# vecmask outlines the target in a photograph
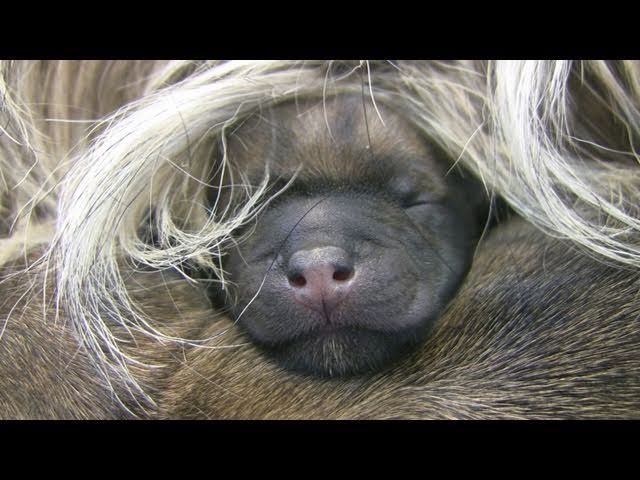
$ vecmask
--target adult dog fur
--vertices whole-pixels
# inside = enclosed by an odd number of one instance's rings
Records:
[[[396,410],[400,416],[637,416],[637,351],[627,340],[637,338],[633,312],[635,271],[638,265],[635,149],[638,122],[638,68],[636,62],[73,62],[16,63],[3,66],[2,91],[3,136],[0,138],[3,276],[2,377],[7,382],[2,417],[119,417],[160,413],[165,416],[191,415],[188,404],[195,403],[203,416],[329,416],[320,408],[280,413],[267,399],[254,405],[236,404],[203,387],[198,375],[226,377],[246,366],[238,352],[251,356],[250,348],[209,349],[233,344],[233,325],[211,331],[225,319],[216,320],[202,295],[203,280],[197,273],[210,271],[223,278],[220,263],[235,228],[252,220],[270,194],[267,178],[260,185],[244,185],[235,192],[245,199],[242,210],[207,211],[208,181],[218,168],[226,168],[242,181],[242,167],[226,156],[226,138],[237,124],[252,112],[292,98],[324,98],[342,93],[361,94],[404,113],[406,120],[537,228],[568,240],[561,248],[522,224],[504,238],[482,244],[489,258],[506,249],[520,251],[516,256],[537,288],[523,290],[505,280],[497,268],[483,268],[481,252],[465,286],[411,370],[405,360],[402,368],[374,378],[377,386],[390,378],[388,392],[406,392],[415,409]],[[476,374],[495,381],[484,384],[489,394],[474,404],[472,393],[461,393],[459,407],[430,409],[428,403],[438,404],[433,388],[437,379]],[[276,383],[294,381],[316,390],[318,400],[345,397],[353,383],[302,381],[286,374],[274,380],[267,361],[262,367],[267,374],[256,376]],[[378,416],[363,405],[377,398],[366,378],[351,411],[347,407],[340,416]],[[532,391],[554,399],[547,411],[543,401],[535,408],[522,399]],[[569,251],[572,244],[613,265],[609,269]],[[569,262],[566,269],[550,269],[538,261],[548,245],[555,266]],[[552,338],[540,333],[546,328],[567,350],[560,353],[542,348]],[[533,362],[541,368],[510,369],[509,356]],[[469,325],[469,334],[446,337],[447,325]],[[143,225],[153,225],[153,241],[145,240]],[[437,345],[452,347],[451,364]],[[454,402],[454,384],[440,399]],[[494,298],[470,301],[479,290]],[[241,374],[232,390],[245,392]],[[464,355],[474,358],[477,369],[470,369]],[[206,358],[221,364],[201,368]],[[546,367],[550,358],[558,361],[558,369]],[[460,390],[474,384],[468,379],[461,381]],[[524,244],[539,253],[529,258]],[[583,291],[571,285],[586,280]],[[582,346],[584,358],[570,346]],[[498,384],[517,386],[500,391]]]

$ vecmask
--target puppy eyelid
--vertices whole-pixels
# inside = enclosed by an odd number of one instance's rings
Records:
[[[401,202],[403,208],[409,208],[437,203],[438,203],[437,199],[432,195],[427,192],[412,192],[414,193],[407,194],[402,197]]]

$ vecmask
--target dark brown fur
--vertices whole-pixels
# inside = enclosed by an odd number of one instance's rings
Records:
[[[401,114],[379,104],[380,118],[376,115],[373,104],[356,95],[343,95],[324,100],[289,102],[266,109],[237,128],[228,141],[228,157],[242,169],[250,184],[259,184],[267,165],[273,183],[293,183],[262,211],[257,220],[235,232],[238,244],[230,245],[221,263],[228,283],[223,294],[213,286],[212,290],[220,306],[227,308],[253,341],[291,370],[321,376],[336,377],[375,371],[422,343],[450,298],[454,296],[470,266],[477,242],[488,219],[489,199],[481,183],[451,167],[451,160],[407,123]],[[334,279],[341,273],[346,279]]]
[[[473,267],[462,288],[422,348],[381,373],[350,379],[320,380],[285,372],[261,354],[227,318],[211,321],[211,310],[204,291],[189,287],[180,279],[140,273],[133,282],[140,284],[147,311],[172,332],[201,337],[227,331],[208,346],[244,343],[240,347],[219,349],[195,348],[185,351],[142,341],[132,350],[138,357],[166,365],[151,375],[138,375],[157,402],[160,410],[143,412],[131,403],[131,410],[153,418],[640,418],[640,307],[636,299],[640,283],[636,272],[608,267],[572,249],[568,244],[543,236],[524,222],[516,220],[497,228],[481,245]],[[0,418],[126,418],[130,417],[95,376],[84,353],[62,320],[43,319],[39,294],[16,306],[0,343]],[[0,326],[29,281],[42,281],[39,275],[22,274],[4,286]]]
[[[499,226],[482,241],[467,278],[426,341],[414,352],[379,372],[343,379],[320,379],[285,371],[256,348],[230,318],[216,315],[205,288],[192,286],[176,273],[131,272],[127,280],[130,291],[164,334],[197,339],[215,337],[202,347],[182,347],[119,331],[126,353],[155,368],[136,368],[131,370],[157,405],[139,405],[120,386],[115,390],[127,407],[117,402],[111,389],[100,380],[74,332],[61,316],[56,323],[54,306],[42,304],[42,286],[51,294],[55,286],[39,271],[16,274],[25,265],[17,264],[0,271],[2,297],[0,309],[0,418],[349,418],[640,418],[640,307],[637,298],[640,282],[636,271],[605,266],[572,248],[570,244],[544,236],[530,225],[515,218]],[[373,137],[373,150],[395,152],[387,143],[377,144],[376,122],[372,122],[370,132],[362,128],[356,132],[362,147]],[[344,165],[326,163],[326,154],[314,160],[329,177],[345,175]],[[254,157],[256,170],[264,166],[261,157]],[[251,155],[243,162],[250,171]],[[325,131],[323,122],[312,131]]]
[[[318,380],[282,371],[248,344],[231,350],[191,350],[160,399],[160,418],[278,418],[374,419],[609,418],[640,418],[640,305],[636,302],[640,281],[636,272],[610,268],[572,249],[568,244],[544,236],[525,223],[516,220],[500,227],[481,245],[469,276],[432,335],[419,351],[379,374],[348,380]],[[232,328],[219,344],[247,341],[237,329]],[[220,321],[207,329],[212,333],[224,328]]]
[[[62,314],[56,320],[54,305],[43,306],[42,288],[45,283],[45,275],[40,271],[22,272],[24,264],[19,262],[0,271],[3,296],[0,305],[0,331],[4,330],[0,343],[0,419],[115,419],[148,417],[154,409],[152,405],[138,403],[126,388],[116,386],[115,391],[124,403],[117,401],[113,392],[100,378],[78,338]],[[201,331],[211,317],[210,305],[200,289],[196,289],[176,276],[148,272],[130,277],[129,285],[132,296],[140,301],[146,311],[167,334],[193,336]],[[124,351],[139,361],[153,364],[155,368],[133,368],[132,372],[151,396],[157,396],[165,386],[166,378],[175,368],[180,349],[155,342],[144,336],[118,331],[119,336],[127,341]],[[53,290],[50,274],[46,283],[48,293]],[[29,263],[37,256],[33,254]]]
[[[26,273],[8,276],[25,265],[19,263],[10,268],[3,268],[2,273],[2,298],[0,306],[0,330],[4,329],[0,344],[0,419],[51,419],[118,418],[124,415],[112,400],[108,389],[99,381],[89,365],[88,357],[62,319],[58,322],[53,321],[55,311],[52,306],[42,307],[42,275]],[[30,285],[35,285],[32,294],[27,294]]]

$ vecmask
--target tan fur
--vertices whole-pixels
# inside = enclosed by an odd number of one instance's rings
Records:
[[[195,336],[222,334],[205,346],[180,349],[139,339],[134,348],[126,349],[139,360],[157,365],[152,374],[142,369],[137,373],[159,406],[141,408],[129,399],[128,409],[144,418],[272,418],[376,419],[399,418],[434,419],[547,418],[640,418],[640,306],[636,299],[640,280],[635,272],[608,268],[568,247],[565,243],[544,237],[519,220],[509,224],[498,228],[482,245],[467,281],[437,326],[436,331],[421,349],[380,374],[340,380],[319,380],[281,371],[259,352],[227,318],[213,319],[204,292],[170,275],[139,273],[129,279],[135,294],[144,297],[145,309],[167,333]],[[34,295],[19,304],[0,341],[0,418],[127,418],[132,417],[96,379],[81,348],[62,322],[43,321],[39,295]],[[27,281],[39,281],[39,276],[24,274],[11,280],[4,292],[9,294],[2,304],[1,326],[9,308]],[[232,344],[242,344],[234,348],[213,348]]]
[[[640,418],[640,304],[636,301],[640,280],[636,272],[613,270],[571,249],[566,243],[546,238],[522,222],[514,221],[511,225],[498,228],[481,247],[469,277],[430,338],[419,351],[380,374],[345,380],[317,380],[281,371],[249,344],[233,350],[190,350],[160,401],[162,418],[345,419],[449,419]],[[220,343],[245,342],[240,331],[232,330]],[[224,328],[218,323],[209,326],[210,333]]]
[[[584,78],[577,63],[570,80],[567,125],[548,114],[554,103],[540,103],[540,124],[550,138],[558,137],[557,152],[573,156],[560,165],[555,157],[511,158],[523,138],[513,134],[520,125],[490,120],[500,109],[485,87],[495,79],[496,65],[477,62],[376,64],[371,88],[378,100],[405,114],[408,123],[435,142],[452,161],[457,161],[531,222],[573,242],[551,239],[517,217],[497,228],[481,244],[469,276],[425,345],[384,372],[350,379],[318,380],[280,371],[230,321],[213,310],[201,283],[178,272],[182,258],[170,258],[176,232],[187,234],[197,267],[211,266],[215,240],[223,238],[202,227],[208,220],[203,191],[220,159],[211,160],[212,150],[241,120],[277,102],[310,98],[321,103],[329,72],[342,64],[272,62],[239,64],[144,62],[13,62],[2,67],[0,82],[0,295],[0,418],[640,418],[640,327],[638,319],[637,172],[638,63],[585,62]],[[156,210],[178,224],[154,251],[132,248],[145,208],[166,200],[168,208]],[[107,372],[97,370],[115,359],[88,351],[82,327],[103,319],[106,329],[92,332],[95,347],[106,330],[113,333],[127,371]],[[123,282],[98,285],[114,295],[78,288],[57,298],[64,285],[86,285],[87,279],[106,278],[103,259],[113,260],[122,249],[147,265],[134,268],[126,255],[112,274]],[[77,268],[65,277],[61,258],[74,259],[82,242],[81,225],[104,226],[107,217],[111,221]],[[114,138],[109,122],[126,126],[127,115],[108,118],[108,114],[126,105],[128,114],[146,111],[135,130]],[[392,151],[389,143],[375,144],[382,127],[367,102],[371,130],[354,132],[362,145],[371,139],[373,149]],[[151,179],[142,190],[131,189],[116,175],[134,163]],[[47,252],[60,263],[33,263],[53,237],[79,241],[69,251],[56,244]],[[67,198],[67,207],[88,188],[86,216],[67,217],[59,198]],[[329,97],[347,92],[360,94],[365,85],[351,78],[343,83],[333,77]],[[264,165],[250,153],[229,161],[229,168],[241,173],[254,160],[258,169]],[[576,249],[576,243],[613,262],[627,261],[627,267],[607,267]],[[144,317],[167,339],[152,338],[132,327]],[[104,156],[91,157],[86,150],[105,131]],[[320,168],[342,175],[354,166],[325,165],[321,155],[315,160]],[[74,299],[75,319],[66,318],[68,303],[55,307],[54,298]],[[140,131],[151,136],[152,149],[128,139]],[[156,111],[172,120],[144,131]],[[193,232],[209,234],[208,243],[194,240]],[[91,171],[110,181],[91,184]],[[165,86],[178,85],[185,78],[187,88],[164,91]],[[180,96],[187,104],[172,104],[173,94]],[[238,96],[217,95],[217,86]],[[298,68],[295,89],[288,76]],[[115,138],[127,147],[117,155],[119,143],[109,144]],[[104,204],[108,211],[90,218]],[[136,308],[145,315],[128,318]],[[92,169],[98,160],[105,162],[101,169]],[[101,190],[113,186],[117,196]],[[383,128],[405,128],[403,122]],[[593,143],[574,142],[573,135]],[[193,93],[209,92],[204,100]],[[603,237],[590,242],[595,231]],[[312,133],[326,132],[321,124]],[[98,248],[104,240],[111,250]]]
[[[418,351],[379,374],[339,380],[317,380],[282,371],[249,342],[227,318],[214,318],[204,292],[171,275],[137,273],[128,278],[133,291],[144,298],[145,309],[165,332],[189,337],[221,334],[203,347],[177,348],[139,339],[126,350],[139,360],[156,365],[154,370],[142,369],[135,372],[158,405],[141,407],[124,394],[129,412],[96,379],[77,340],[61,322],[43,321],[38,294],[18,305],[0,343],[0,418],[132,418],[131,411],[141,418],[278,419],[358,419],[629,418],[640,418],[640,306],[636,300],[640,280],[635,272],[608,268],[570,248],[566,243],[544,237],[516,219],[511,224],[500,227],[481,245],[473,268],[464,285],[437,326],[433,336]],[[38,281],[38,275],[21,275],[10,282],[0,318],[0,324],[26,281]],[[241,345],[233,348],[214,348],[233,344]]]
[[[98,380],[81,345],[64,322],[53,322],[54,306],[42,306],[42,275],[35,273],[22,273],[10,276],[24,266],[18,263],[9,268],[3,268],[0,278],[4,281],[2,290],[3,296],[0,306],[0,330],[2,334],[0,341],[0,419],[61,419],[122,418],[124,413],[111,397],[109,388]],[[32,294],[28,289],[31,284],[35,286]]]
[[[152,404],[142,404],[122,386],[105,384],[96,373],[82,344],[61,311],[57,312],[50,302],[43,306],[43,288],[53,289],[51,278],[39,270],[25,271],[23,262],[17,262],[0,270],[3,296],[0,307],[0,419],[109,419],[144,418],[152,415],[156,407]],[[132,296],[138,300],[149,315],[157,319],[157,326],[169,335],[195,336],[209,323],[212,315],[209,304],[200,289],[186,283],[177,275],[147,272],[130,276],[128,284]],[[180,361],[184,353],[173,345],[152,341],[147,337],[116,329],[125,347],[125,352],[141,364],[132,367],[133,373],[154,397],[166,386],[166,378]],[[26,260],[31,266],[36,253]]]

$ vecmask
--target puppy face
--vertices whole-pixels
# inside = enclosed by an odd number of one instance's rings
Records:
[[[340,96],[322,103],[310,101],[276,106],[240,126],[229,141],[229,156],[244,166],[249,181],[258,184],[268,164],[270,175],[280,183],[292,181],[292,185],[263,211],[253,226],[237,233],[238,245],[230,251],[223,265],[233,286],[224,294],[223,303],[256,344],[285,367],[299,372],[325,376],[347,375],[378,369],[420,342],[458,288],[468,270],[480,229],[486,218],[487,203],[476,183],[449,172],[450,162],[395,113],[378,105],[383,120],[379,119],[372,105],[358,97]]]

